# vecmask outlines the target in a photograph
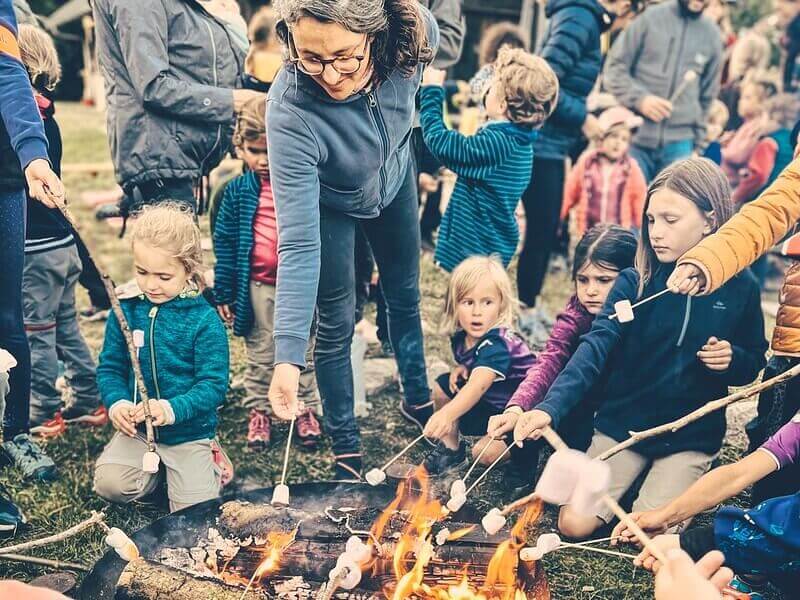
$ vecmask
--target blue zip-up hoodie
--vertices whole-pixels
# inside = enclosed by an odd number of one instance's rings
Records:
[[[11,0],[0,0],[0,38],[5,46],[15,49],[13,55],[0,50],[0,113],[2,119],[0,126],[0,191],[18,191],[26,189],[22,170],[31,162],[36,159],[48,160],[47,141],[39,111],[34,99],[29,77],[16,49],[17,24]]]
[[[589,410],[596,406],[595,429],[618,441],[627,440],[630,431],[640,431],[666,423],[685,415],[709,401],[725,396],[729,386],[741,386],[752,382],[765,365],[766,340],[758,285],[748,270],[708,296],[696,297],[668,294],[636,309],[634,321],[623,324],[608,318],[614,312],[614,304],[622,300],[636,301],[639,276],[635,269],[625,269],[619,276],[603,308],[567,365],[551,387],[544,401],[536,407],[552,416],[554,426],[584,399]],[[635,452],[654,458],[689,450],[712,454],[719,452],[726,427],[725,411],[716,411],[673,433],[642,441],[633,448]],[[711,336],[731,343],[733,351],[732,363],[726,372],[711,371],[699,360],[696,354]],[[643,291],[644,298],[663,290],[674,265],[661,265]]]
[[[145,342],[139,356],[143,377],[151,399],[163,399],[169,402],[175,415],[174,425],[157,427],[157,442],[172,445],[214,437],[217,424],[217,409],[224,401],[228,386],[229,368],[229,348],[224,326],[215,311],[198,292],[186,292],[163,304],[153,304],[142,295],[120,302],[131,330],[144,330]],[[104,342],[97,370],[98,385],[104,405],[109,409],[120,400],[137,401],[134,375],[118,320],[112,312],[107,323]]]
[[[415,98],[422,76],[423,64],[411,78],[395,72],[369,92],[356,94],[342,101],[333,100],[313,80],[290,65],[284,65],[269,90],[267,120],[270,168],[279,232],[279,258],[275,318],[275,362],[305,366],[305,356],[318,288],[320,264],[320,204],[358,218],[375,218],[396,197],[410,164],[410,139],[415,110]],[[428,9],[419,6],[428,34],[428,44],[436,51],[439,39],[438,28]]]

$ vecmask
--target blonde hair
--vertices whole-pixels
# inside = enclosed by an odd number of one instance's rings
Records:
[[[500,296],[500,306],[497,323],[492,326],[501,326],[512,327],[515,318],[518,301],[514,292],[509,276],[499,259],[495,257],[473,256],[462,261],[453,271],[451,275],[445,299],[443,326],[443,331],[451,335],[458,331],[460,327],[457,311],[458,305],[469,292],[476,287],[479,282],[488,280],[494,283]]]
[[[18,37],[21,59],[29,74],[33,87],[38,91],[53,90],[60,80],[62,71],[57,52],[51,36],[39,27],[24,24],[19,26]]]
[[[730,118],[730,113],[725,103],[718,99],[715,99],[712,103],[708,115],[707,120],[709,124],[713,123],[717,124],[724,129]]]
[[[131,240],[131,247],[140,242],[168,253],[183,265],[191,281],[201,291],[205,286],[202,275],[203,259],[200,230],[195,223],[191,209],[186,205],[175,202],[166,202],[153,205],[147,205],[135,214],[135,220]]]
[[[771,49],[769,40],[764,36],[754,31],[745,31],[739,37],[732,49],[729,64],[729,74],[731,79],[735,81],[744,78],[750,70],[764,70],[770,65]]]
[[[243,146],[246,141],[255,141],[266,135],[266,125],[265,121],[266,109],[266,96],[253,98],[245,103],[237,117],[232,140],[235,147],[239,148]]]
[[[512,122],[535,129],[541,127],[554,110],[558,99],[559,87],[558,78],[545,60],[521,49],[502,48],[494,65],[494,80],[499,83],[502,94],[507,104],[507,116]]]
[[[734,213],[734,207],[731,198],[732,191],[726,176],[714,162],[705,158],[692,157],[675,163],[663,170],[649,186],[643,209],[643,225],[635,259],[635,267],[640,277],[638,292],[640,296],[660,264],[650,242],[648,226],[646,216],[652,196],[662,190],[669,190],[693,202],[701,212],[707,215],[713,213],[712,233],[724,224]]]
[[[523,30],[515,23],[508,21],[502,21],[488,26],[481,35],[478,52],[478,64],[482,66],[493,63],[498,57],[500,50],[505,47],[527,49],[527,46]]]

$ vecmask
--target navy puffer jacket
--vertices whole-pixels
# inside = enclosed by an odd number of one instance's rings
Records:
[[[593,88],[602,67],[602,58],[600,46],[600,36],[610,22],[610,18],[597,0],[549,0],[545,10],[549,24],[538,54],[547,61],[557,75],[560,85],[559,99],[555,112],[545,124],[534,146],[535,155],[540,158],[559,159],[565,158],[580,136],[582,126],[587,114],[586,98]]]

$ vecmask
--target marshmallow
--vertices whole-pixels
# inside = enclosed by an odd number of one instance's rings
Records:
[[[481,523],[485,531],[490,535],[494,535],[500,531],[506,523],[506,519],[498,508],[492,508],[482,519]]]
[[[279,484],[274,487],[271,502],[272,505],[278,504],[288,506],[289,504],[289,499],[290,495],[288,486],[284,484]]]
[[[579,478],[570,502],[570,508],[579,514],[589,516],[597,516],[603,496],[607,493],[610,483],[611,475],[608,463],[594,459],[585,463],[580,471]]]
[[[552,533],[542,535],[538,537],[536,548],[544,554],[551,552],[559,548],[561,544],[561,540],[558,534]]]
[[[365,478],[368,483],[372,486],[377,486],[383,483],[386,479],[386,473],[379,469],[373,469],[366,473]]]
[[[115,550],[118,555],[126,561],[130,561],[138,559],[140,555],[137,547],[133,541],[120,529],[115,527],[110,529],[105,538],[105,542]]]
[[[144,453],[142,461],[142,470],[147,473],[157,473],[159,470],[160,458],[158,454],[154,452],[149,451]]]
[[[457,513],[465,503],[467,499],[466,495],[461,494],[461,495],[452,496],[448,501],[446,505],[447,509],[452,513]]]
[[[575,450],[568,449],[555,451],[548,461],[538,482],[535,491],[536,495],[549,504],[560,505],[567,504],[572,496],[579,477],[582,466],[589,460],[586,455]]]
[[[347,540],[345,548],[345,555],[349,556],[355,562],[360,564],[369,560],[372,556],[372,549],[357,536],[353,535]]]
[[[443,528],[437,532],[435,538],[436,544],[440,546],[446,543],[451,534],[450,530],[447,528]]]
[[[13,355],[12,355],[6,350],[0,347],[0,372],[6,372],[6,373],[16,366],[17,366],[17,362]]]
[[[332,581],[341,576],[338,583],[339,587],[346,590],[352,590],[360,583],[362,574],[359,565],[348,556],[344,554],[339,557],[335,568],[330,571],[329,578]]]
[[[135,347],[140,348],[144,347],[145,343],[144,330],[137,329],[132,331],[132,337],[133,343]]]
[[[450,496],[454,497],[462,495],[466,495],[466,491],[467,487],[463,479],[457,479],[452,482],[450,489]]]
[[[530,547],[526,547],[521,550],[519,556],[520,560],[528,562],[531,561],[538,561],[543,558],[544,554],[539,548]]]
[[[620,323],[627,323],[633,321],[635,317],[634,316],[632,304],[629,300],[622,300],[614,304],[614,307],[617,318]]]

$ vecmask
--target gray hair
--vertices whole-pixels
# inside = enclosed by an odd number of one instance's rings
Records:
[[[290,27],[303,17],[312,17],[320,21],[336,23],[348,30],[357,33],[375,34],[388,28],[388,21],[383,0],[275,0],[273,4],[274,9],[278,12],[280,19]]]

